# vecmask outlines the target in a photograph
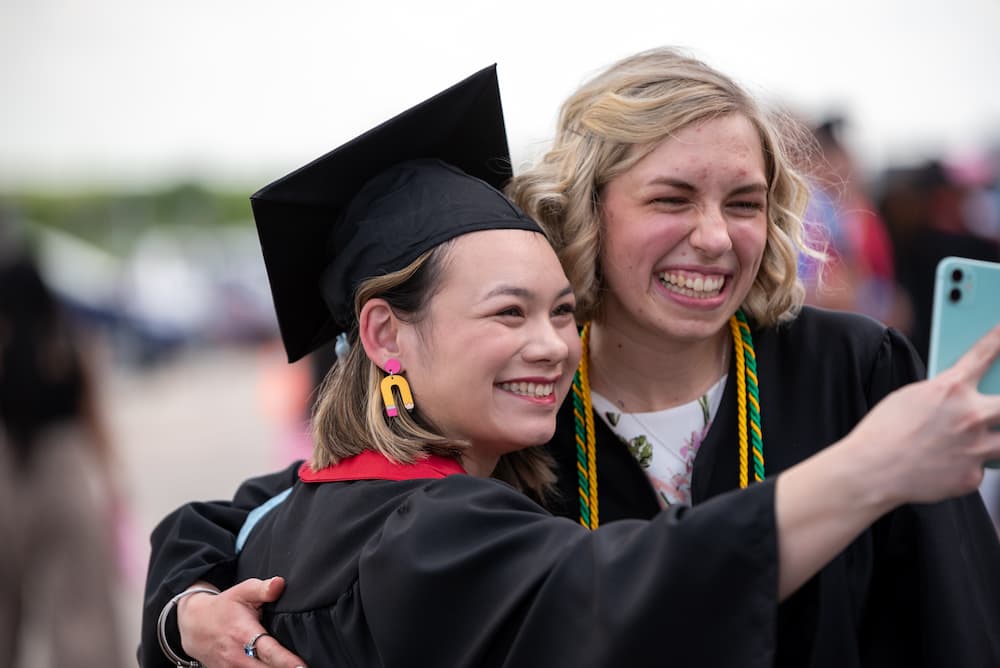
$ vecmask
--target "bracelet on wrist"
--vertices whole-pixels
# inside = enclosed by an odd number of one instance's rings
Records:
[[[189,595],[200,593],[205,593],[216,595],[221,593],[214,589],[203,587],[192,587],[172,597],[164,606],[158,618],[157,625],[157,636],[162,652],[177,668],[201,668],[200,662],[194,659],[186,660],[177,655],[169,645],[166,634],[166,622],[170,613],[181,599]]]

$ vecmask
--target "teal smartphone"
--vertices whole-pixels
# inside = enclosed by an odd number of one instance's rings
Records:
[[[964,352],[996,325],[1000,323],[1000,263],[947,256],[939,262],[936,272],[928,364],[928,376],[933,377],[954,364]],[[981,380],[978,387],[982,393],[1000,394],[1000,359],[994,363]],[[1000,468],[1000,460],[987,462],[989,468]]]

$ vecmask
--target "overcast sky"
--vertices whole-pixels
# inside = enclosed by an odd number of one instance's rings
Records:
[[[558,103],[590,73],[626,54],[661,44],[679,45],[734,76],[755,92],[811,116],[833,108],[846,111],[854,121],[850,139],[870,167],[917,158],[939,151],[960,152],[1000,136],[1000,0],[842,0],[838,2],[692,0],[534,1],[515,0],[487,5],[474,0],[342,1],[100,0],[0,0],[0,192],[25,185],[138,186],[183,178],[200,178],[245,188],[260,186],[486,65],[497,62],[511,148],[517,161],[531,157],[551,134]]]

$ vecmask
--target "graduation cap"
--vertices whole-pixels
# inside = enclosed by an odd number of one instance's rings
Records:
[[[354,291],[363,279],[403,269],[428,250],[458,235],[477,230],[511,228],[541,232],[539,226],[498,191],[512,175],[495,65],[482,70],[265,187],[250,197],[284,346],[291,363],[351,328],[354,322]]]

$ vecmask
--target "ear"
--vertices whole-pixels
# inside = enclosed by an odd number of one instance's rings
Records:
[[[359,318],[359,338],[367,356],[378,368],[383,369],[386,361],[390,358],[398,358],[400,353],[398,338],[400,331],[401,322],[395,315],[387,302],[380,298],[369,299],[363,306]]]

